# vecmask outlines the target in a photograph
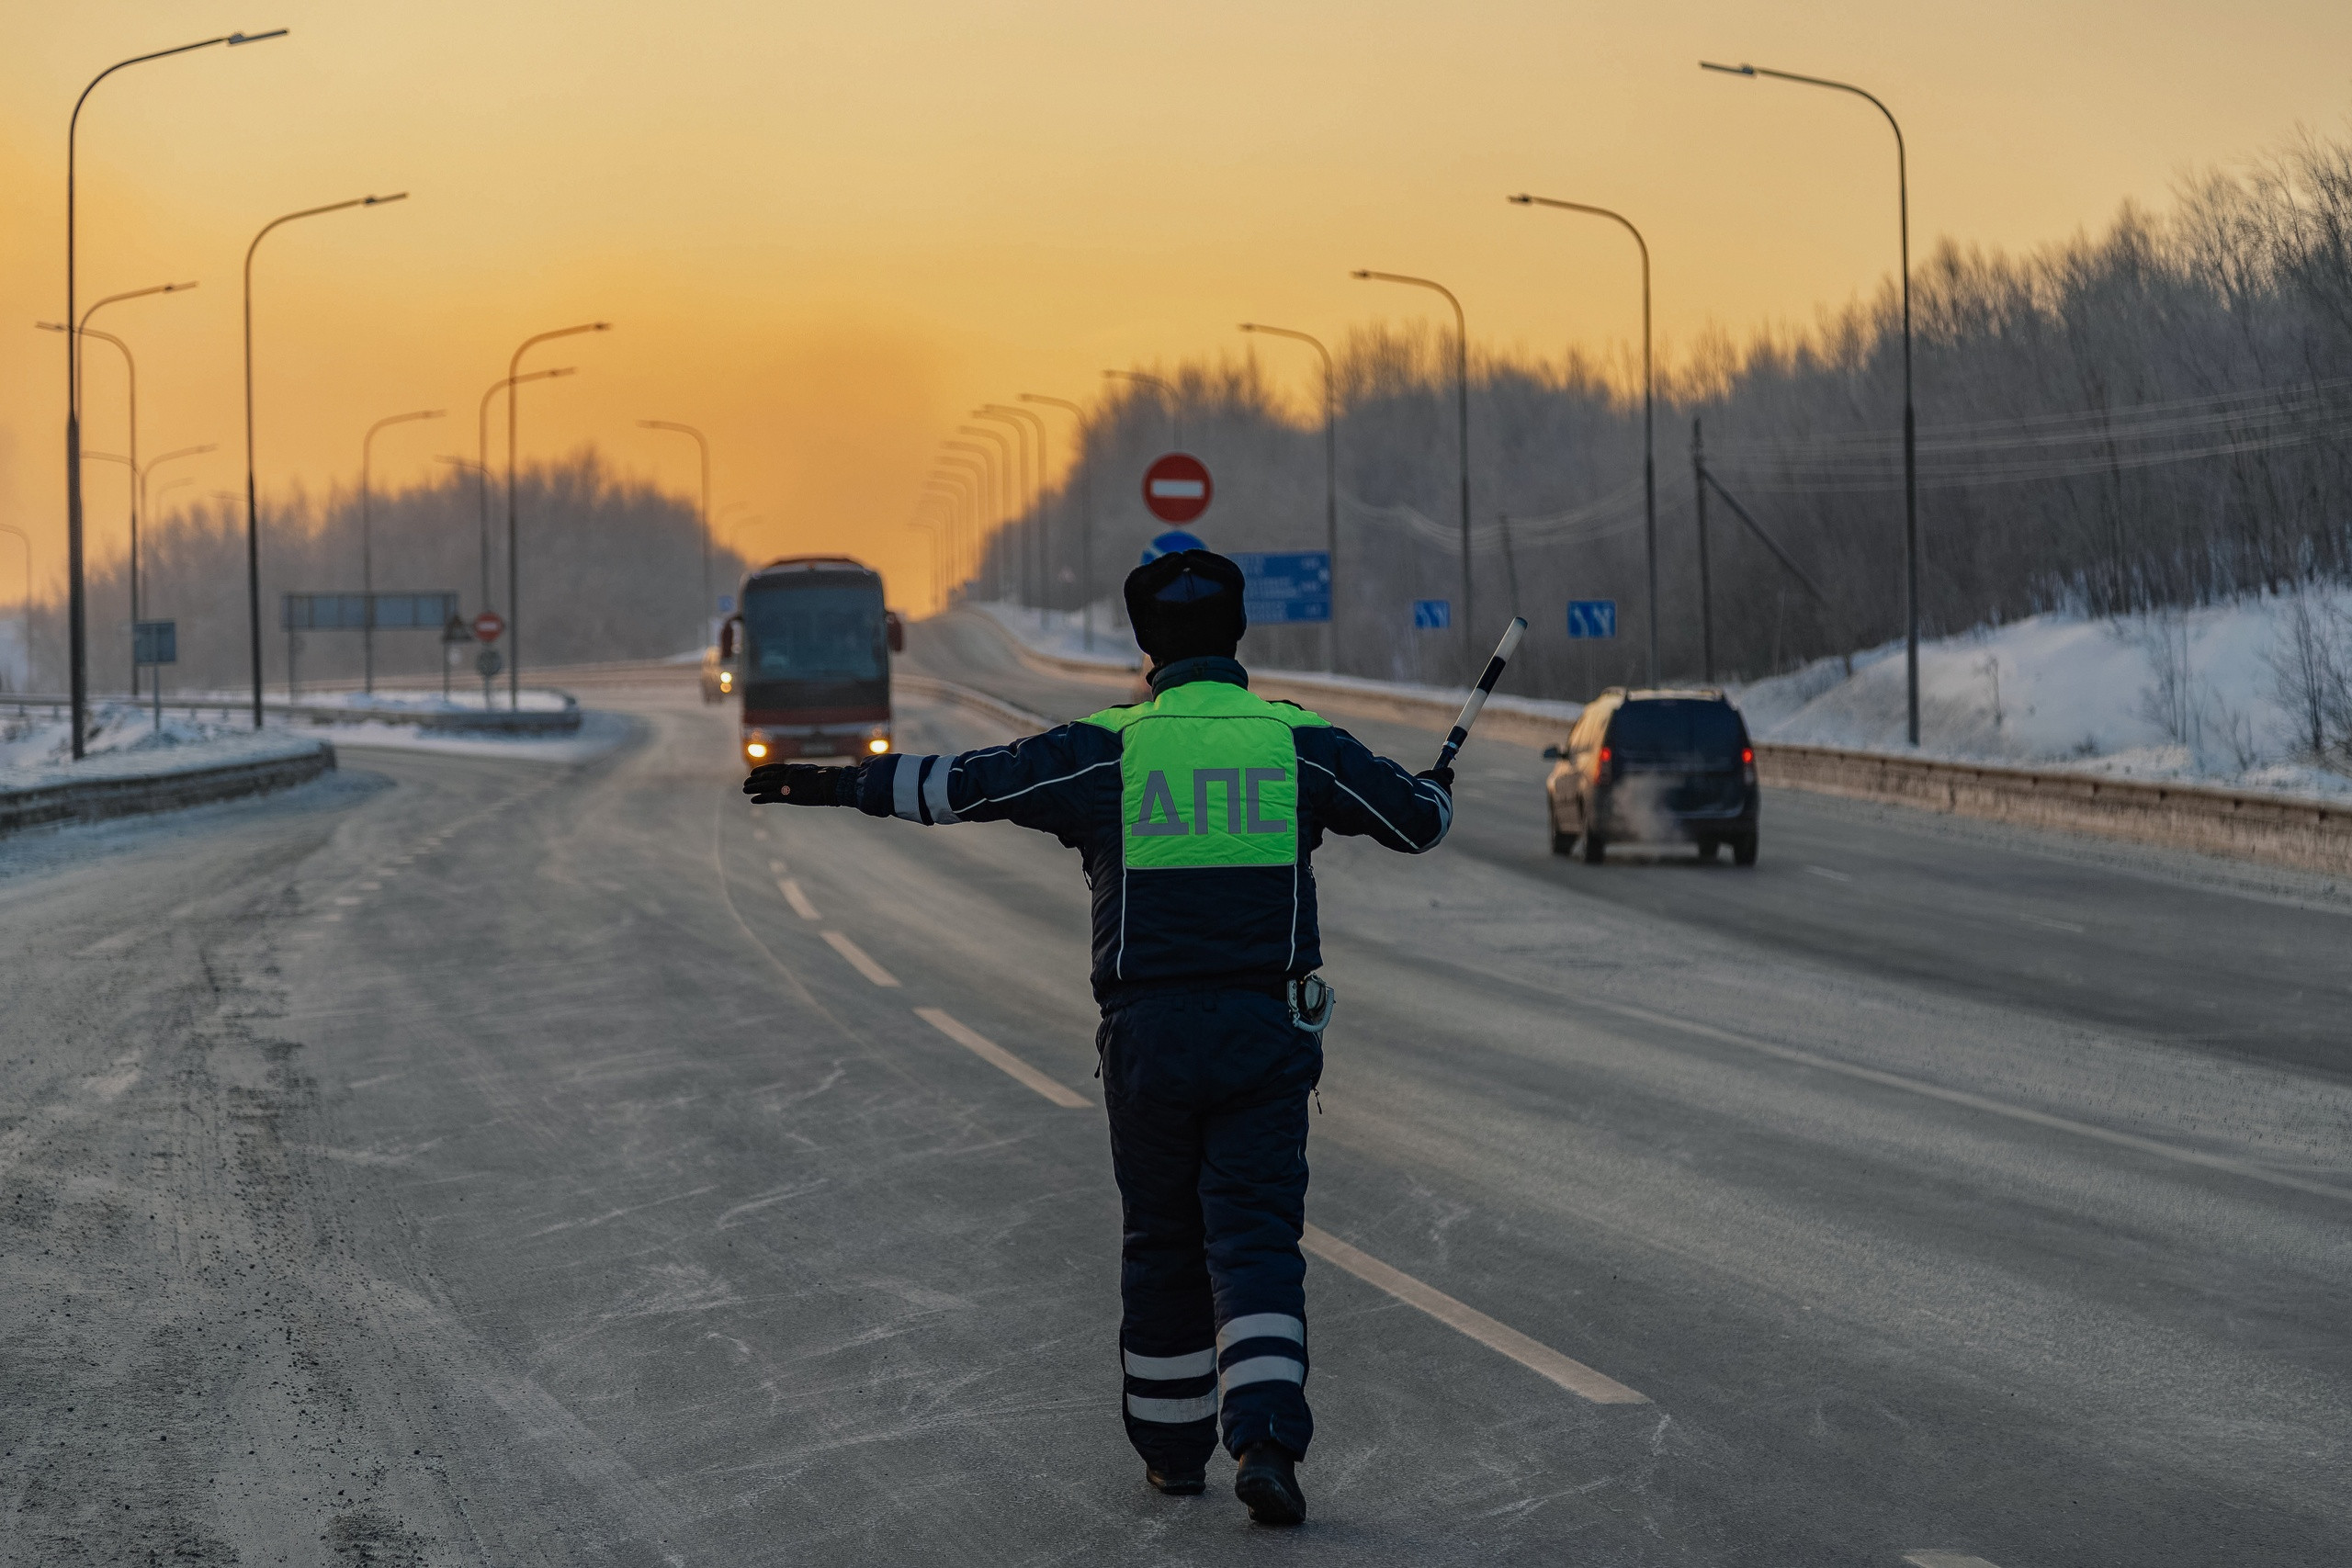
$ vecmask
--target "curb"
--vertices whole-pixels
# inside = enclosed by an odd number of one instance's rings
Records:
[[[178,772],[74,781],[18,791],[0,791],[0,837],[37,826],[95,822],[120,817],[159,812],[292,787],[336,768],[334,746],[321,739],[310,750],[297,755],[223,763]]]

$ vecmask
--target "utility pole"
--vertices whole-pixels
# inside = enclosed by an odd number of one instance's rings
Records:
[[[1385,281],[1429,288],[1445,297],[1457,318],[1457,377],[1460,492],[1460,576],[1464,609],[1461,629],[1465,683],[1476,678],[1482,667],[1473,623],[1475,609],[1471,548],[1471,493],[1466,359],[1466,320],[1458,298],[1443,286],[1427,278],[1360,269],[1351,275],[1357,279]]]

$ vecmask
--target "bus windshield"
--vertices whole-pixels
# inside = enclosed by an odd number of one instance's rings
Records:
[[[761,682],[880,681],[887,672],[886,632],[882,593],[876,585],[770,588],[750,592],[743,606],[749,659],[747,680]]]

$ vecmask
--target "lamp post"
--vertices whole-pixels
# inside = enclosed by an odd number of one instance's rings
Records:
[[[1700,62],[1702,69],[1752,78],[1765,77],[1841,91],[1865,99],[1880,111],[1894,132],[1897,155],[1904,389],[1903,434],[1905,473],[1905,600],[1908,742],[1916,748],[1920,742],[1918,530],[1917,513],[1916,423],[1913,387],[1913,341],[1910,273],[1908,257],[1907,157],[1904,136],[1895,117],[1883,101],[1859,85],[1745,64],[1733,66]]]
[[[1428,288],[1444,296],[1457,317],[1457,378],[1460,495],[1460,570],[1464,611],[1462,631],[1466,682],[1477,673],[1476,634],[1472,627],[1474,605],[1470,531],[1471,516],[1466,353],[1466,319],[1457,297],[1435,280],[1358,268],[1351,276],[1359,280],[1384,281]]]
[[[31,543],[28,534],[12,525],[0,523],[0,532],[11,535],[18,539],[23,554],[23,572],[20,605],[20,621],[28,677],[30,669],[31,645],[30,627]]]
[[[1104,379],[1123,379],[1150,386],[1158,390],[1166,404],[1170,420],[1170,443],[1171,450],[1182,449],[1180,404],[1177,389],[1165,379],[1152,375],[1129,370],[1105,369],[1102,373]]]
[[[447,416],[445,409],[415,412],[382,418],[371,424],[363,439],[363,460],[361,479],[363,596],[363,682],[365,694],[373,695],[373,631],[375,627],[375,610],[372,593],[372,491],[371,482],[372,442],[379,430],[393,424],[435,419]]]
[[[248,611],[253,725],[257,731],[263,725],[263,688],[259,575],[257,484],[255,479],[253,352],[253,264],[259,243],[275,229],[297,220],[345,209],[388,204],[406,199],[408,193],[401,192],[387,196],[368,196],[288,213],[264,225],[250,243],[243,265],[243,348],[246,474],[246,538]]]
[[[510,709],[519,712],[519,561],[516,501],[516,454],[518,436],[518,394],[514,389],[520,381],[519,363],[524,354],[537,344],[571,335],[610,331],[610,322],[595,321],[537,333],[525,339],[511,355],[508,376],[508,437],[506,457],[507,537],[509,608],[506,629]]]
[[[991,469],[984,460],[985,453],[978,457],[951,453],[939,459],[950,480],[961,487],[967,525],[964,578],[976,591],[985,561]]]
[[[698,428],[684,423],[658,420],[639,420],[639,427],[685,434],[695,440],[699,451],[701,489],[700,493],[699,527],[701,548],[701,600],[695,626],[698,642],[709,638],[709,619],[715,611],[710,581],[710,464],[707,439]]]
[[[1646,240],[1630,220],[1610,209],[1520,193],[1506,198],[1515,205],[1547,208],[1600,217],[1619,223],[1635,241],[1642,263],[1645,427],[1645,480],[1647,619],[1647,680],[1654,688],[1660,679],[1659,579],[1654,451],[1654,393],[1651,264]]]
[[[1092,538],[1094,528],[1094,513],[1091,482],[1093,470],[1087,456],[1091,424],[1084,407],[1071,400],[1051,396],[1025,392],[1019,394],[1020,401],[1056,407],[1072,414],[1078,423],[1077,456],[1072,466],[1080,473],[1082,509],[1080,524],[1080,582],[1083,648],[1091,653],[1093,645],[1091,617],[1093,602]]]
[[[443,458],[447,461],[472,468],[478,478],[478,508],[480,523],[480,607],[491,608],[491,537],[489,530],[487,487],[492,480],[487,457],[487,412],[490,401],[503,391],[510,392],[514,386],[533,381],[563,378],[576,373],[575,367],[563,367],[516,377],[510,376],[492,382],[481,396],[478,407],[478,456],[477,459]]]
[[[77,338],[68,342],[68,409],[66,438],[71,757],[79,761],[85,754],[87,678],[85,637],[86,605],[84,582],[80,444],[80,345]],[[108,76],[130,66],[220,45],[229,48],[287,35],[286,28],[253,35],[232,33],[121,60],[93,77],[77,97],[69,120],[66,181],[66,323],[76,322],[77,199],[76,155],[79,115],[93,90]],[[258,725],[258,680],[256,676],[256,721]]]
[[[1010,516],[1009,494],[1012,487],[1010,441],[996,431],[961,425],[959,434],[986,435],[995,446],[986,448],[968,442],[945,442],[947,449],[979,455],[983,458],[991,492],[992,511],[1001,534],[1002,523]],[[1000,548],[996,553],[998,598],[1001,603],[1010,597],[1011,591],[1007,577],[1005,552]]]
[[[928,536],[930,574],[934,602],[944,604],[940,567],[940,538],[937,525],[917,521],[906,525],[911,530],[924,533]]]
[[[1301,331],[1247,321],[1239,325],[1240,332],[1275,336],[1306,343],[1317,352],[1323,365],[1327,494],[1326,515],[1327,554],[1331,571],[1330,617],[1325,637],[1327,670],[1335,674],[1338,671],[1338,571],[1339,538],[1336,506],[1336,378],[1333,358],[1319,339]]]
[[[961,474],[950,479],[936,472],[924,482],[926,496],[946,504],[948,524],[944,549],[948,571],[961,583],[965,570],[966,551],[965,534],[968,525],[969,490]]]
[[[988,404],[974,412],[974,417],[1014,423],[1023,434],[1024,484],[1028,521],[1024,529],[1034,543],[1037,602],[1041,610],[1048,606],[1051,598],[1049,565],[1046,548],[1041,498],[1046,463],[1045,424],[1041,417],[1029,411],[1001,404]],[[1026,439],[1032,435],[1035,443],[1035,462],[1034,469],[1028,468]]]

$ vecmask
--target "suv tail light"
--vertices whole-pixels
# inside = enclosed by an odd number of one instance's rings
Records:
[[[1755,756],[1752,747],[1743,747],[1740,755],[1740,761],[1743,765],[1752,765],[1755,760]]]

